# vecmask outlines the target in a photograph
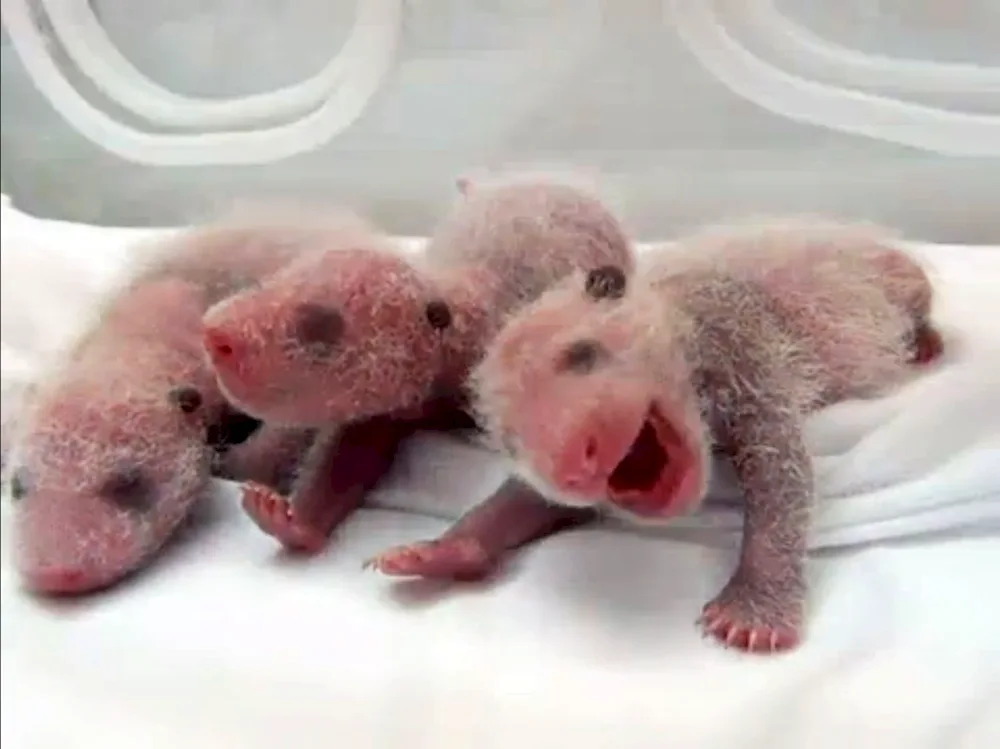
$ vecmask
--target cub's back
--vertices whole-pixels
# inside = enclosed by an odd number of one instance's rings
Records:
[[[847,243],[847,237],[856,238],[847,228],[831,242],[829,232],[778,228],[721,240],[693,241],[676,252],[666,252],[656,260],[653,276],[664,279],[682,275],[713,298],[741,324],[750,325],[747,295],[751,287],[768,298],[767,305],[799,347],[809,350],[823,368],[829,391],[824,400],[872,396],[906,378],[915,318],[891,296],[896,287],[887,284],[879,268],[886,248],[861,241]]]
[[[435,266],[472,267],[490,274],[500,281],[495,290],[496,303],[504,312],[538,297],[547,287],[578,269],[590,269],[609,264],[631,271],[634,264],[631,242],[618,219],[596,194],[577,186],[554,179],[512,179],[475,186],[463,195],[437,228],[426,248],[427,261]]]
[[[668,274],[653,279],[654,288],[671,306],[676,305],[690,322],[686,344],[688,361],[713,426],[748,396],[757,401],[770,398],[800,412],[811,411],[831,395],[830,381],[819,355],[789,322],[774,298],[760,284],[719,269],[693,269],[684,271],[674,268]]]

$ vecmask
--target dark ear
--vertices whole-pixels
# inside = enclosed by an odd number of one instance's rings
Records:
[[[16,503],[24,498],[29,492],[29,488],[24,474],[24,470],[20,469],[12,474],[9,480],[9,492],[11,500]]]
[[[627,278],[625,273],[620,267],[612,265],[605,265],[591,270],[586,277],[585,290],[588,295],[595,299],[618,299],[625,295],[627,284]]]
[[[425,315],[428,322],[435,330],[443,330],[449,327],[452,322],[452,313],[448,304],[442,300],[433,300],[426,305],[425,310]]]
[[[196,412],[202,405],[203,399],[201,393],[197,389],[192,386],[178,386],[171,389],[168,393],[168,400],[183,413],[188,414]]]
[[[240,411],[229,405],[225,404],[217,422],[209,425],[206,437],[206,443],[211,447],[220,452],[227,450],[231,446],[241,444],[246,441],[261,427],[263,422]]]

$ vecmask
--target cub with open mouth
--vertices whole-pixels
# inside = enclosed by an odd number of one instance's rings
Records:
[[[506,170],[476,179],[459,178],[457,200],[435,228],[422,253],[402,253],[393,240],[372,228],[327,237],[326,248],[294,261],[259,284],[210,308],[203,320],[204,347],[223,392],[241,410],[272,425],[316,430],[317,436],[287,492],[253,481],[241,486],[243,508],[260,529],[287,548],[315,554],[393,467],[399,446],[419,430],[463,431],[475,426],[466,412],[465,379],[506,317],[573,272],[612,263],[631,271],[632,247],[624,228],[594,184],[578,175]],[[520,513],[551,512],[543,499],[515,484],[497,489],[505,508],[517,505]]]
[[[482,421],[515,463],[517,474],[551,501],[552,512],[609,510],[643,521],[662,521],[697,508],[707,491],[711,453],[720,452],[731,458],[745,498],[743,542],[738,567],[721,592],[704,607],[702,627],[727,645],[767,653],[794,647],[801,638],[805,597],[804,562],[814,491],[811,462],[802,439],[803,419],[818,408],[845,398],[873,397],[906,380],[941,353],[940,338],[930,322],[931,284],[921,267],[878,229],[811,220],[786,220],[709,230],[683,240],[677,250],[657,252],[626,286],[626,275],[609,266],[563,283],[509,321],[472,377]],[[394,574],[440,576],[476,563],[485,572],[515,546],[505,543],[510,515],[493,500],[472,511],[439,539],[396,551]]]

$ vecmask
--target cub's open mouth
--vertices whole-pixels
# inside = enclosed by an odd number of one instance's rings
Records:
[[[615,468],[609,478],[609,486],[613,492],[644,492],[653,490],[669,464],[669,456],[661,444],[651,418],[647,416],[638,435],[623,458]]]
[[[662,414],[654,403],[650,408],[640,430],[625,455],[612,472],[608,481],[608,487],[611,498],[627,509],[646,514],[658,514],[672,503],[673,495],[689,469],[688,449],[682,436]]]

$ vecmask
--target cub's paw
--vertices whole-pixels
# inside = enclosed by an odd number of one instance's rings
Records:
[[[283,546],[290,550],[312,553],[318,551],[324,546],[326,539],[321,533],[296,519],[294,509],[286,497],[266,486],[253,482],[245,482],[241,488],[243,509],[262,531],[278,540]]]
[[[492,558],[477,540],[472,538],[450,538],[415,543],[392,548],[366,561],[363,567],[373,568],[387,575],[470,581],[483,579],[493,572],[496,566],[496,560]]]
[[[803,607],[798,595],[765,593],[744,582],[731,581],[720,594],[705,606],[699,619],[699,623],[705,635],[712,636],[725,646],[753,653],[776,653],[790,650],[796,647],[801,639],[801,623],[803,615]]]

